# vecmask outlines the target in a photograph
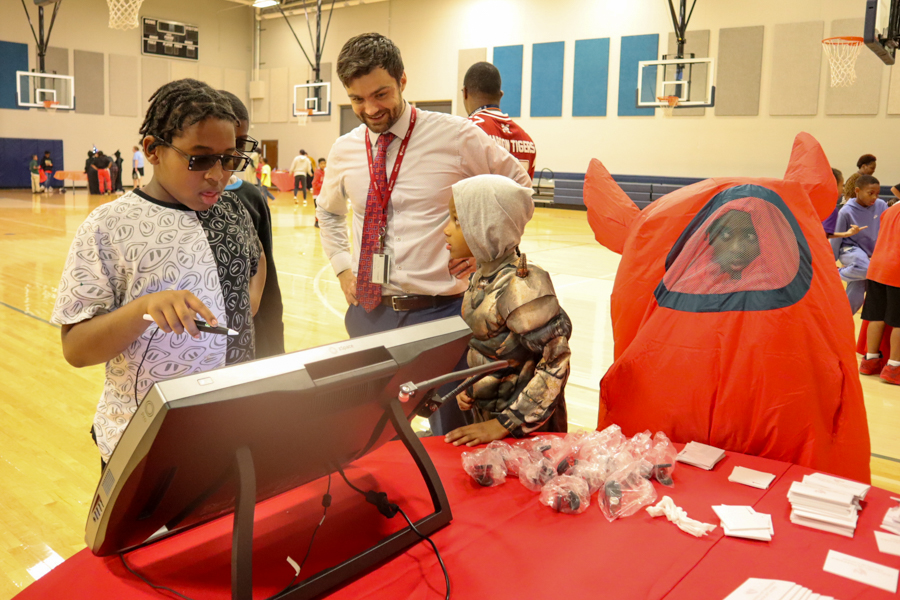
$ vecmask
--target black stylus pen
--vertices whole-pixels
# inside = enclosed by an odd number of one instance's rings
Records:
[[[195,323],[199,331],[209,333],[232,336],[238,335],[238,332],[229,328],[223,327],[214,327],[203,321],[199,320],[194,320]],[[154,320],[150,314],[143,314],[143,320],[153,322]]]

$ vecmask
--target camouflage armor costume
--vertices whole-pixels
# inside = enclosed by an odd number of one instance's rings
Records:
[[[485,421],[495,418],[516,438],[537,431],[565,432],[567,428],[567,414],[563,391],[568,377],[570,352],[568,344],[572,329],[571,321],[559,305],[549,275],[540,267],[529,265],[524,255],[517,259],[513,253],[498,270],[489,276],[481,276],[481,268],[473,276],[463,301],[462,316],[475,334],[469,341],[468,364],[473,367],[497,360],[509,360],[509,367],[491,374],[473,385],[466,393],[475,400],[476,421]]]

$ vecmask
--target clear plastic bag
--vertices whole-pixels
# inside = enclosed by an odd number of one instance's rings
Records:
[[[530,463],[520,470],[519,475],[519,479],[523,486],[534,492],[538,492],[549,481],[557,476],[555,465],[548,458],[540,458],[542,459]]]
[[[494,449],[485,448],[472,452],[462,452],[461,459],[464,470],[479,484],[486,487],[498,486],[506,482],[507,470],[501,453]]]
[[[487,449],[495,450],[499,453],[504,461],[509,476],[518,476],[521,469],[532,461],[531,455],[523,448],[519,446],[513,446],[501,440],[495,440],[488,444]]]
[[[597,492],[603,485],[606,475],[604,467],[598,463],[580,460],[577,460],[572,468],[567,471],[566,475],[577,477],[585,481],[588,486],[591,495]]]
[[[606,518],[611,522],[619,518],[626,517],[636,513],[643,507],[655,502],[657,494],[651,482],[640,475],[640,464],[637,460],[632,462],[612,473],[606,480],[598,495],[598,502],[601,510]]]
[[[580,478],[565,475],[555,477],[545,484],[541,490],[540,502],[559,512],[570,514],[579,514],[583,512],[589,507],[590,495],[588,485]]]
[[[673,487],[674,483],[672,476],[675,467],[677,451],[667,436],[662,432],[657,432],[653,439],[653,446],[649,453],[647,458],[652,464],[652,477],[664,486]]]

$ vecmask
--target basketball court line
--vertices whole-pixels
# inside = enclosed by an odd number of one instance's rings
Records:
[[[322,292],[320,287],[321,277],[331,265],[330,264],[326,264],[318,271],[314,279],[313,284],[314,290],[316,295],[322,304],[342,321],[344,320],[344,315],[338,311],[330,304],[325,296]]]
[[[0,302],[0,306],[2,306],[17,312],[51,326],[60,330],[60,326],[53,323],[19,308],[8,304],[4,302]]]
[[[21,224],[31,227],[36,227],[53,231],[61,231],[66,232],[66,229],[64,228],[51,227],[23,221],[1,217],[0,216],[0,221],[4,221]]]

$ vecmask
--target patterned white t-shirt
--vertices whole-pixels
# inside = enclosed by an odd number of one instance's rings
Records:
[[[75,324],[112,311],[142,296],[165,290],[189,290],[211,310],[220,324],[239,331],[238,337],[201,333],[199,341],[186,335],[167,334],[152,325],[120,355],[106,363],[106,378],[93,423],[102,459],[107,462],[141,400],[156,382],[253,359],[253,326],[249,297],[249,281],[258,269],[260,245],[250,217],[243,205],[230,194],[223,194],[218,202],[206,212],[195,212],[183,206],[161,203],[140,192],[129,192],[116,200],[94,209],[75,234],[62,276],[51,321],[58,324]],[[135,401],[135,377],[143,358]]]

